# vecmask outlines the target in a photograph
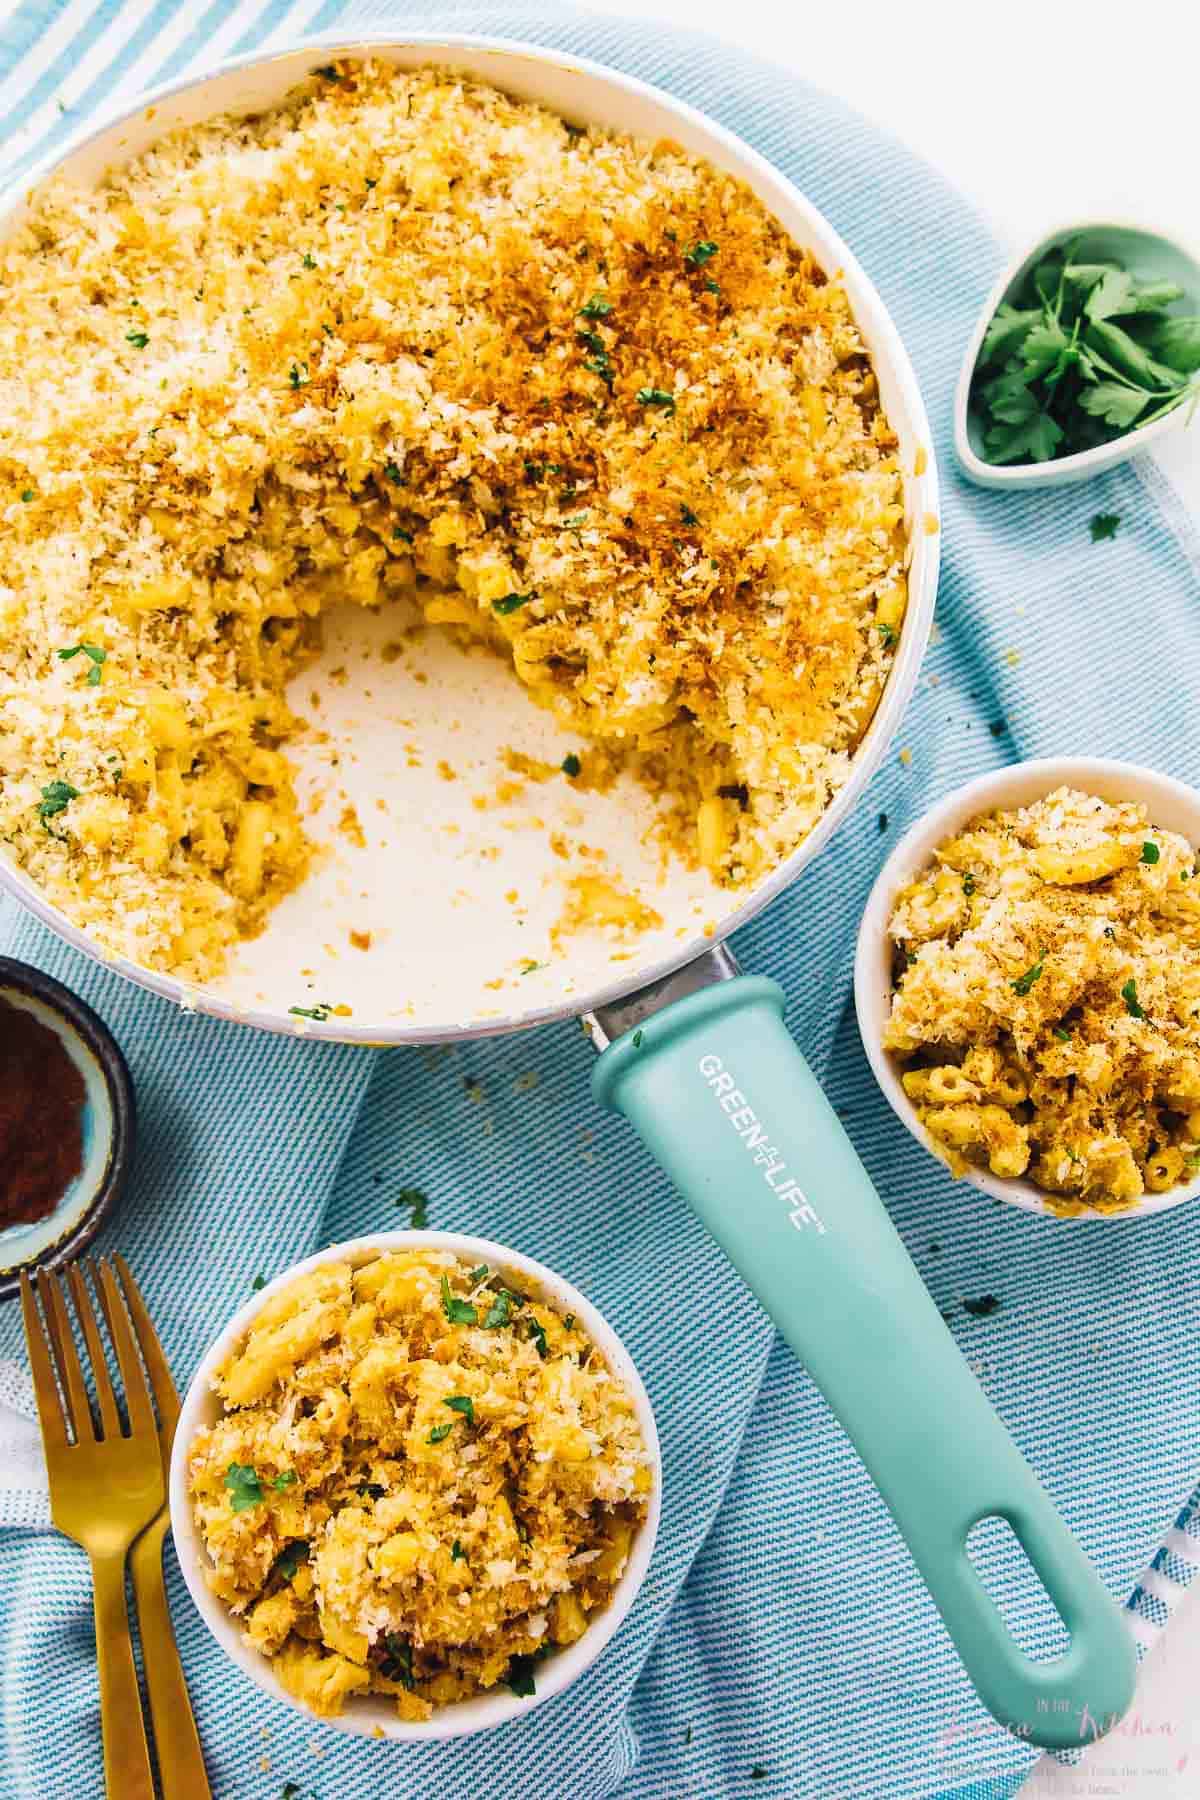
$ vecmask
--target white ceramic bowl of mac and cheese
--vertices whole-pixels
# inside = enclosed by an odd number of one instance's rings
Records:
[[[488,1240],[454,1233],[410,1230],[363,1237],[324,1249],[266,1283],[231,1319],[191,1377],[176,1430],[169,1485],[172,1526],[184,1580],[220,1650],[261,1688],[314,1723],[357,1735],[416,1742],[463,1736],[507,1722],[565,1689],[596,1661],[634,1604],[651,1561],[660,1510],[661,1460],[653,1412],[632,1358],[610,1325],[580,1291],[534,1258]],[[441,1701],[427,1686],[419,1621],[446,1598],[473,1608],[479,1585],[498,1591],[489,1639],[463,1638],[469,1647],[492,1651],[516,1621],[545,1636],[516,1691],[504,1684],[513,1671],[467,1697]],[[224,1369],[264,1358],[264,1338],[249,1338],[259,1319],[276,1340],[280,1298],[299,1283],[349,1269],[358,1324],[306,1339],[302,1375],[281,1363],[274,1382],[254,1394],[217,1389]],[[571,1468],[558,1495],[555,1460],[588,1469],[588,1446],[557,1443],[561,1391],[587,1378],[619,1420],[596,1409],[595,1394],[575,1411],[583,1436],[590,1438],[597,1492],[578,1529],[611,1536],[606,1519],[631,1514],[622,1483],[636,1499],[640,1522],[624,1532],[620,1557],[595,1600],[596,1549],[564,1562],[545,1518],[563,1519]],[[307,1543],[301,1561],[317,1585],[299,1634],[289,1628],[276,1647],[255,1639],[256,1598],[236,1612],[215,1592],[239,1558],[259,1596],[279,1605],[277,1538]],[[392,1691],[353,1687],[341,1625],[347,1571],[372,1582],[370,1619],[354,1628],[375,1633],[362,1665],[375,1671],[380,1654],[407,1656],[407,1673],[384,1664]],[[478,1327],[509,1282],[516,1311],[493,1330],[477,1330],[453,1311],[466,1269],[475,1277]],[[565,1591],[588,1609],[574,1636],[559,1632],[558,1597],[540,1598],[557,1551],[573,1585]],[[399,1360],[379,1391],[396,1429],[375,1431],[364,1364],[387,1355],[389,1343]],[[404,1290],[375,1297],[365,1338],[361,1315],[372,1309],[356,1279],[385,1256]],[[522,1567],[508,1574],[493,1558],[498,1506],[521,1541],[504,1552]],[[402,1387],[411,1380],[474,1391],[477,1414],[460,1393],[412,1398]],[[493,1462],[505,1464],[504,1499],[479,1500]],[[257,1441],[233,1436],[257,1410],[272,1419]],[[514,1401],[528,1443],[505,1460]],[[270,1573],[255,1573],[253,1531],[269,1537]],[[331,1715],[304,1703],[309,1685],[320,1699],[333,1683],[339,1710]],[[295,1664],[317,1657],[324,1675],[317,1684],[294,1678]],[[332,1373],[317,1403],[312,1356],[329,1360]],[[399,1574],[384,1559],[411,1539],[414,1556]],[[505,1376],[523,1357],[534,1373],[523,1389]],[[507,1365],[492,1386],[479,1364],[480,1353]],[[374,1486],[358,1487],[363,1454],[375,1455]],[[413,1717],[398,1684],[420,1698],[429,1716]],[[421,1312],[432,1321],[428,1358],[418,1345]],[[307,1328],[293,1313],[281,1328],[299,1342]],[[509,1580],[525,1587],[506,1608],[501,1584]],[[439,1300],[436,1276],[445,1268],[454,1287]],[[536,1305],[551,1336],[537,1345]],[[551,1494],[548,1511],[539,1511],[536,1494]],[[341,1408],[343,1430],[325,1429]],[[343,1654],[331,1653],[330,1636],[339,1636]],[[461,1350],[460,1326],[475,1345]]]
[[[933,862],[935,852],[982,814],[1029,806],[1064,786],[1111,803],[1134,802],[1145,807],[1148,826],[1183,837],[1200,850],[1200,793],[1167,775],[1134,764],[1097,758],[1054,758],[1016,764],[992,772],[954,790],[922,816],[901,839],[881,869],[868,900],[859,929],[855,966],[855,1003],[863,1046],[880,1087],[899,1120],[928,1151],[944,1160],[902,1083],[903,1065],[885,1046],[885,1032],[893,1006],[896,945],[888,929],[902,892]],[[1060,1215],[1048,1203],[1050,1196],[1028,1177],[1002,1176],[970,1162],[961,1172],[964,1180],[994,1198],[1024,1210],[1070,1222],[1131,1220],[1162,1212],[1200,1195],[1200,1173],[1157,1192],[1147,1191],[1133,1204],[1111,1212],[1090,1207],[1079,1213]]]

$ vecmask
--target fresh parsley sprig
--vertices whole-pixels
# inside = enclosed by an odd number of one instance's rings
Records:
[[[1140,280],[1114,261],[1076,262],[1072,244],[1043,256],[1012,300],[1002,303],[988,327],[973,378],[972,398],[984,418],[984,454],[992,463],[1042,462],[1090,449],[1160,418],[1188,400],[1200,400],[1200,316],[1175,316],[1167,310],[1184,296],[1184,290],[1169,282]]]
[[[102,647],[85,642],[80,642],[73,645],[61,648],[57,652],[58,660],[69,661],[82,653],[88,658],[91,665],[88,672],[87,686],[99,686],[102,680],[103,666],[107,658],[107,651]]]

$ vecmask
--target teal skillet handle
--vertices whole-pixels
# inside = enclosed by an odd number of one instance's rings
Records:
[[[1044,1748],[1077,1745],[1115,1724],[1132,1700],[1136,1665],[1133,1635],[962,1358],[840,1123],[782,1022],[783,991],[768,979],[740,975],[676,1000],[604,1049],[593,1075],[596,1098],[625,1115],[730,1259],[824,1393],[884,1497],[985,1707],[1006,1727]],[[1071,1635],[1069,1648],[1053,1661],[1033,1662],[1019,1650],[964,1548],[973,1525],[997,1514],[1012,1528]]]

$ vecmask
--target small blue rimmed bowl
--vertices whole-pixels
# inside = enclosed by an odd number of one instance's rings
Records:
[[[1000,464],[987,460],[984,442],[984,421],[973,395],[973,382],[987,329],[1001,304],[1017,302],[1035,266],[1050,252],[1073,245],[1078,262],[1116,262],[1143,280],[1168,281],[1184,290],[1184,297],[1167,308],[1173,316],[1200,314],[1200,252],[1193,252],[1169,236],[1133,224],[1095,221],[1060,228],[1045,235],[1006,268],[987,298],[963,360],[955,396],[955,450],[962,472],[976,485],[1005,489],[1034,489],[1068,484],[1095,475],[1150,447],[1162,436],[1183,426],[1195,411],[1194,399],[1186,399],[1169,412],[1093,448],[1042,462]]]
[[[28,964],[0,956],[0,1002],[32,1016],[40,1025],[52,1031],[83,1078],[82,1166],[49,1212],[35,1221],[0,1228],[0,1301],[17,1295],[21,1271],[37,1266],[54,1267],[75,1257],[90,1242],[117,1201],[131,1161],[135,1126],[133,1087],[125,1059],[111,1032],[90,1008],[61,983]]]

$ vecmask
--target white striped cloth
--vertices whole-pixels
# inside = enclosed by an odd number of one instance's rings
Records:
[[[435,1225],[478,1231],[536,1252],[586,1288],[623,1333],[646,1376],[664,1441],[667,1498],[658,1552],[635,1611],[589,1676],[522,1722],[475,1741],[415,1750],[342,1739],[265,1698],[220,1657],[175,1578],[175,1618],[217,1795],[275,1800],[288,1780],[323,1800],[492,1796],[501,1784],[538,1800],[897,1800],[951,1793],[989,1800],[1014,1792],[1033,1758],[984,1716],[876,1493],[811,1383],[626,1130],[588,1100],[589,1053],[573,1027],[426,1056],[285,1043],[172,1011],[79,958],[10,907],[0,910],[0,948],[50,968],[99,1006],[129,1053],[142,1108],[136,1178],[106,1241],[131,1254],[181,1380],[259,1272],[269,1274],[324,1242],[398,1222],[392,1196],[411,1183],[428,1191]],[[841,104],[749,57],[690,33],[547,5],[339,5],[337,0],[255,0],[119,5],[112,0],[25,0],[0,23],[0,135],[5,173],[19,176],[113,99],[216,58],[337,26],[489,31],[585,53],[671,88],[750,139],[827,212],[875,277],[911,348],[939,441],[946,481],[941,632],[902,734],[912,764],[892,759],[826,853],[737,944],[743,962],[784,982],[798,1038],[826,1081],[964,1352],[1145,1642],[1200,1559],[1200,1507],[1179,1511],[1200,1470],[1200,1207],[1134,1223],[1061,1229],[956,1186],[890,1117],[865,1066],[847,1002],[852,935],[870,879],[893,838],[936,794],[1005,759],[1088,748],[1195,776],[1200,740],[1190,686],[1200,588],[1195,544],[1150,470],[1121,469],[1085,486],[1021,499],[976,492],[957,481],[948,444],[952,385],[962,345],[1000,259],[973,214],[940,178]],[[102,1789],[88,1578],[80,1552],[51,1532],[32,1457],[18,1320],[10,1307],[0,1323],[0,1646],[0,1800],[92,1800]],[[1025,1641],[1047,1647],[1054,1629],[1000,1556],[994,1573]],[[1098,510],[1121,515],[1117,539],[1093,546],[1087,520]],[[985,1319],[965,1314],[961,1300],[990,1291],[1003,1305]]]

